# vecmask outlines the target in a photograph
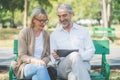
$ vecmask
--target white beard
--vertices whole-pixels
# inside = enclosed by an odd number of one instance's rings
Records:
[[[68,25],[70,24],[63,25],[65,24],[60,24],[64,27],[62,28],[70,27]]]
[[[72,22],[66,24],[65,25],[63,24],[60,24],[64,27],[63,28],[71,27],[70,26]]]

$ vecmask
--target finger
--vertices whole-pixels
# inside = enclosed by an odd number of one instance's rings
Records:
[[[57,60],[59,59],[59,56],[57,56],[53,57]]]
[[[57,55],[53,55],[54,58],[57,58],[59,56]]]
[[[45,62],[41,60],[41,62],[40,60],[41,64],[46,65],[46,63]]]
[[[55,54],[56,52],[56,50],[54,49]]]

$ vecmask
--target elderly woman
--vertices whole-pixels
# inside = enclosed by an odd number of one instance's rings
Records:
[[[23,29],[20,31],[18,39],[18,59],[15,67],[14,68],[14,72],[16,75],[18,79],[24,79],[22,78],[29,80],[27,79],[38,80],[50,80],[50,79],[46,66],[50,59],[49,56],[49,37],[48,33],[44,30],[44,28],[48,21],[48,17],[47,14],[43,8],[35,8],[33,11],[31,18],[31,23],[30,27]]]

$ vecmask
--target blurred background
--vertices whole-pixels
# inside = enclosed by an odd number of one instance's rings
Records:
[[[37,7],[42,7],[47,11],[49,19],[49,22],[47,26],[46,25],[46,30],[51,33],[55,28],[58,22],[58,18],[56,14],[56,10],[59,4],[64,3],[66,3],[72,5],[74,13],[73,21],[78,24],[81,25],[82,25],[88,29],[91,35],[92,35],[92,28],[97,27],[102,27],[109,28],[107,27],[115,28],[115,37],[114,41],[112,41],[110,40],[112,48],[113,47],[118,47],[117,51],[119,48],[120,50],[120,0],[0,0],[0,56],[4,53],[2,52],[8,53],[4,51],[10,51],[11,54],[13,54],[12,50],[13,48],[13,40],[17,38],[19,31],[23,28],[29,27],[31,13],[34,8]],[[7,80],[8,76],[8,72],[7,68],[4,69],[7,71],[1,70],[0,71],[0,80]],[[120,75],[120,69],[112,71],[112,73],[111,80],[120,80],[120,78],[117,78],[119,74]],[[92,37],[92,39],[104,39],[101,37]],[[4,57],[0,57],[0,60],[2,60],[3,58]],[[2,65],[1,61],[0,61],[0,65]],[[11,63],[8,63],[8,67],[9,65]],[[116,78],[113,77],[117,76],[116,77]]]

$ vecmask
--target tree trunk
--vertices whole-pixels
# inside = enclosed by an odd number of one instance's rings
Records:
[[[106,28],[111,26],[111,0],[102,0],[102,8],[103,6],[102,14],[103,22],[103,26]],[[107,37],[113,42],[114,42],[114,39],[110,37]],[[108,38],[105,36],[103,36],[104,39]],[[108,33],[110,33],[109,30]]]
[[[104,27],[111,27],[111,0],[102,0],[102,8],[103,8],[102,12],[103,24]]]
[[[12,10],[12,14],[11,18],[10,27],[15,28],[17,27],[14,22],[14,10]]]
[[[108,23],[108,27],[111,27],[111,8],[112,10],[111,5],[111,0],[108,0],[107,8],[107,12],[108,18],[107,16]]]
[[[103,25],[104,27],[108,27],[108,23],[107,20],[108,22],[107,17],[107,13],[106,4],[106,0],[102,0],[102,9],[103,7],[102,12]]]
[[[23,22],[24,20],[23,24],[25,25],[23,25],[25,29],[27,26],[28,18],[27,20],[28,12],[28,0],[23,0],[25,1],[24,8],[24,18]]]

